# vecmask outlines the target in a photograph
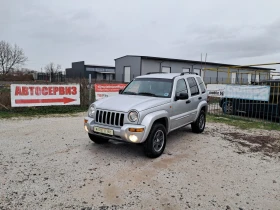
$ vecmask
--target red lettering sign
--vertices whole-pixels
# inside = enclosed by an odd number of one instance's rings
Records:
[[[22,85],[16,84],[18,85],[11,85],[11,101],[12,107],[27,106],[39,106],[62,105],[69,105],[73,104],[77,105],[80,104],[80,84],[70,85]]]

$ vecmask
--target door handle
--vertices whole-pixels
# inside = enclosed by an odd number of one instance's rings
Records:
[[[203,97],[199,97],[198,100],[201,100],[202,98]]]
[[[189,100],[187,100],[186,103],[187,104],[191,103],[191,101]]]

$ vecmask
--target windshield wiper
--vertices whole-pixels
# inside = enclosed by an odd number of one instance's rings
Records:
[[[139,95],[143,95],[152,96],[156,97],[156,95],[152,93],[146,92],[141,92],[137,94]]]
[[[137,93],[133,92],[127,91],[122,93],[123,94],[137,95],[135,94]]]

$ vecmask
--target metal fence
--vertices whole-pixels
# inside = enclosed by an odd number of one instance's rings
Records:
[[[58,82],[65,82],[65,78],[66,78],[64,74],[61,73],[63,72],[58,72],[56,73],[49,74],[45,73],[37,73],[33,75],[34,79],[34,80],[41,81]]]
[[[222,77],[203,77],[205,84],[233,84],[246,85],[250,85],[250,84],[262,81],[265,78],[250,78],[252,79],[244,78],[240,78]]]
[[[209,94],[208,102],[209,102],[209,114],[232,116],[233,117],[243,117],[251,119],[256,119],[264,121],[276,122],[279,123],[280,115],[280,80],[270,81],[259,82],[251,85],[229,85],[233,88],[227,90],[217,90],[215,96],[215,90],[213,94]],[[261,99],[255,96],[254,89],[266,88],[267,88],[267,99]],[[226,92],[230,91],[229,96]],[[250,91],[250,87],[253,89]],[[244,87],[244,90],[241,88]],[[228,87],[228,85],[224,85]]]

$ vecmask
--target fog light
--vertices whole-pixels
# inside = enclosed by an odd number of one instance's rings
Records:
[[[132,132],[143,132],[144,130],[144,128],[129,128],[129,131]]]
[[[87,131],[88,133],[88,129],[86,125],[84,127],[86,132]]]
[[[135,142],[139,139],[138,138],[136,135],[130,135],[129,138],[130,141]]]

